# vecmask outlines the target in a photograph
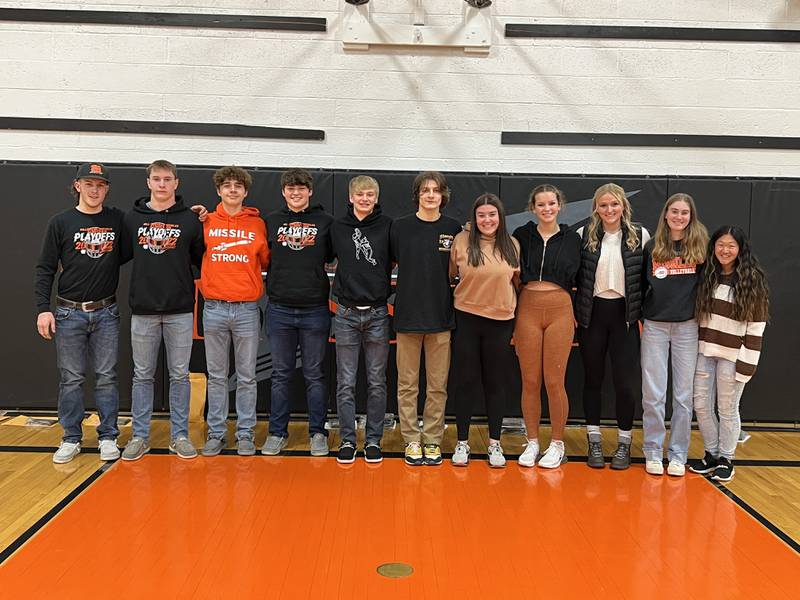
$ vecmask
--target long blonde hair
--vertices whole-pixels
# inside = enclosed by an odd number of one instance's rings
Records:
[[[616,198],[623,206],[623,211],[621,217],[621,227],[625,232],[627,241],[626,244],[630,250],[635,250],[639,244],[639,237],[632,222],[632,208],[626,196],[623,188],[616,184],[612,183],[608,183],[598,187],[594,194],[593,201],[592,213],[586,229],[587,237],[586,248],[592,252],[597,252],[601,242],[602,221],[597,212],[598,199],[606,194],[610,194]]]
[[[652,255],[655,261],[664,262],[674,259],[680,254],[684,262],[697,264],[705,262],[709,238],[707,228],[700,222],[694,200],[689,194],[677,193],[669,197],[662,209],[654,236]],[[686,228],[679,253],[675,252],[675,245],[670,235],[670,229],[666,221],[666,216],[671,205],[679,201],[685,202],[690,207],[690,221]]]

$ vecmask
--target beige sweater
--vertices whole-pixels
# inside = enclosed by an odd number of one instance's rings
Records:
[[[517,299],[516,286],[520,271],[519,267],[514,268],[493,252],[494,238],[481,237],[481,248],[484,254],[484,264],[477,267],[468,264],[468,247],[469,231],[463,231],[455,237],[450,258],[450,276],[458,276],[460,280],[454,291],[454,307],[461,311],[496,320],[509,320],[514,318]],[[515,247],[519,255],[519,243],[512,238]]]

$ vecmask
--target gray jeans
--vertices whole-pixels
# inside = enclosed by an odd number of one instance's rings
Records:
[[[356,444],[355,418],[355,396],[360,350],[363,345],[367,384],[367,410],[366,445],[380,445],[387,399],[386,380],[386,370],[389,351],[389,322],[387,307],[372,308],[364,310],[344,307],[340,305],[334,319],[334,330],[336,341],[337,385],[336,397],[341,441]]]
[[[165,346],[167,366],[169,377],[169,399],[171,430],[171,439],[184,436],[188,437],[188,416],[190,399],[189,364],[192,349],[193,313],[175,314],[131,315],[131,334],[132,354],[134,366],[132,392],[133,436],[149,439],[150,425],[153,409],[154,380],[162,338]]]
[[[204,321],[204,334],[208,375],[208,438],[224,439],[227,430],[226,421],[229,410],[229,394],[228,387],[230,346],[233,345],[236,374],[236,403],[237,423],[236,440],[253,439],[256,422],[256,410],[257,392],[256,369],[260,329],[260,313],[256,302],[227,302],[216,300],[206,300],[203,313]]]
[[[735,363],[721,358],[707,357],[699,353],[694,380],[694,408],[706,451],[716,457],[723,457],[733,460],[741,425],[739,413],[739,404],[745,383],[735,380],[736,370]],[[715,396],[719,418],[714,413]]]

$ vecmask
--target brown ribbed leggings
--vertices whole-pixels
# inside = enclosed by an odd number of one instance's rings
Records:
[[[562,440],[569,409],[568,397],[565,388],[565,374],[575,331],[571,296],[564,290],[537,290],[523,289],[519,298],[514,334],[514,344],[519,360],[523,383],[522,396],[522,411],[529,439],[538,438],[542,406],[541,392],[542,374],[547,392],[550,418],[552,429],[552,439]]]

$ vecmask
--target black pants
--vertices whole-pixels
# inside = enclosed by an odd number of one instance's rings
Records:
[[[512,361],[510,342],[514,324],[513,320],[495,320],[456,310],[457,328],[454,335],[453,352],[453,370],[456,380],[456,411],[458,434],[458,440],[468,441],[470,422],[476,402],[483,396],[485,403],[489,426],[489,438],[500,440],[504,407],[505,389],[509,378]]]
[[[640,336],[637,322],[628,326],[625,320],[625,298],[607,299],[595,297],[593,301],[592,317],[588,328],[579,327],[578,338],[585,374],[583,401],[585,417],[588,425],[599,425],[601,414],[601,389],[605,373],[606,351],[610,354],[614,387],[616,394],[616,414],[618,427],[623,430],[632,430],[635,406],[641,402],[640,347]]]

